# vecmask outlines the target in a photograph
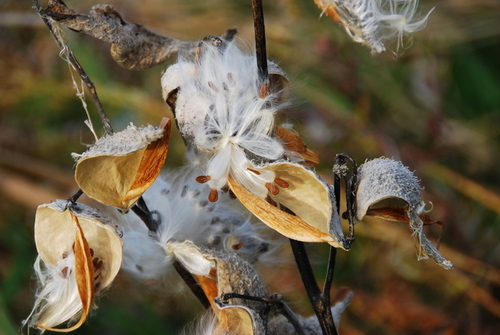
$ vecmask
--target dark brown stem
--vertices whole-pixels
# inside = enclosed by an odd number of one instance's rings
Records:
[[[210,303],[202,289],[197,282],[193,277],[179,262],[175,261],[173,265],[176,270],[180,276],[193,293],[198,299],[205,308],[210,308]]]
[[[302,242],[290,239],[290,242],[292,249],[303,283],[312,306],[318,319],[323,335],[336,335],[337,333],[330,307],[325,301],[316,281],[309,259],[306,252],[304,243]]]
[[[268,85],[268,74],[267,59],[266,44],[265,29],[263,9],[262,4],[262,0],[252,0],[252,4],[254,24],[255,34],[256,53],[258,70],[259,74],[259,78],[262,84]]]
[[[322,297],[325,302],[325,306],[330,306],[330,299],[331,285],[332,285],[335,266],[337,249],[334,247],[330,246],[330,252],[328,262],[327,271],[324,284],[323,289]]]
[[[160,215],[157,211],[150,211],[147,206],[142,196],[141,196],[135,205],[131,208],[134,213],[144,222],[150,232],[151,230],[152,234],[157,232],[160,224],[161,224],[161,220]]]
[[[76,203],[76,202],[83,193],[83,190],[81,189],[79,189],[74,195],[69,198],[69,202],[70,200],[73,204]]]

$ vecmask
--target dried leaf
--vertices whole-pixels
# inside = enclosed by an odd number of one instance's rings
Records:
[[[171,130],[171,121],[165,118],[160,128],[148,127],[138,128],[131,126],[121,132],[100,139],[87,151],[78,158],[75,174],[75,178],[80,188],[90,197],[102,203],[119,208],[126,211],[132,207],[139,198],[154,181],[160,172],[166,158]]]
[[[93,6],[89,14],[77,13],[70,9],[60,0],[50,0],[47,8],[42,10],[41,14],[49,17],[75,31],[84,33],[111,44],[111,55],[116,62],[125,68],[136,70],[147,69],[164,62],[180,52],[194,52],[198,42],[185,42],[157,34],[138,24],[126,22],[112,5],[102,4]],[[227,38],[231,38],[235,33],[227,32]]]
[[[313,166],[319,164],[319,155],[309,150],[302,139],[299,134],[289,129],[279,125],[277,125],[274,132],[277,137],[280,138],[283,143],[286,150],[291,152],[292,154],[297,153],[296,157],[303,159],[302,164],[306,166]]]

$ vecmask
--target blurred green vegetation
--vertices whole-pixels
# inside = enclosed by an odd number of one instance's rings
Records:
[[[409,49],[372,56],[367,48],[354,43],[336,23],[321,14],[312,1],[298,0],[265,1],[268,54],[290,75],[292,105],[282,120],[292,123],[323,161],[316,169],[329,179],[336,152],[348,152],[360,165],[365,159],[386,156],[401,160],[423,180],[425,199],[433,203],[432,217],[447,224],[440,251],[457,266],[455,270],[445,271],[429,261],[417,262],[409,229],[401,224],[370,220],[357,225],[357,240],[351,252],[338,252],[335,285],[355,288],[356,295],[341,324],[342,334],[496,334],[500,328],[500,178],[498,163],[500,139],[500,2],[492,0],[467,1],[455,0],[422,1],[423,13],[435,6],[426,29],[413,35]],[[93,138],[84,124],[85,113],[73,87],[69,70],[47,29],[35,14],[30,1],[2,0],[0,7],[0,335],[16,334],[32,308],[34,289],[32,266],[36,256],[32,227],[36,206],[59,197],[69,197],[76,189],[72,177],[73,162],[69,153],[83,151]],[[129,122],[157,124],[162,116],[171,114],[161,97],[160,77],[167,64],[146,71],[134,72],[119,67],[109,56],[109,45],[67,30],[68,43],[96,86],[102,102],[116,129],[123,129]],[[100,298],[98,309],[77,334],[175,334],[202,309],[187,295],[153,292],[124,278],[119,278],[112,288]],[[206,35],[221,34],[228,28],[237,27],[240,37],[252,41],[253,31],[250,1],[200,0],[196,1],[152,0],[136,1],[114,0],[105,2],[114,5],[126,21],[144,24],[158,33],[184,40],[197,40]],[[279,279],[270,280],[270,291],[284,294],[292,309],[305,315],[311,312],[293,266],[284,266]],[[176,132],[173,138],[166,167],[183,165],[183,143]],[[321,245],[310,245],[310,252],[321,277],[328,249]],[[70,8],[86,13],[97,1],[67,1]],[[430,227],[426,232],[435,242],[440,232],[438,227]],[[94,124],[99,125],[94,108],[87,98]]]

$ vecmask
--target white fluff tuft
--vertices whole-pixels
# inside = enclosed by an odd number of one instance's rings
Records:
[[[318,5],[326,11],[330,8],[333,8],[344,27],[354,41],[364,44],[371,48],[373,53],[381,53],[386,50],[385,43],[393,40],[397,40],[397,49],[404,46],[404,36],[421,30],[426,27],[427,20],[432,10],[424,17],[418,20],[415,19],[418,5],[418,0],[317,0]]]
[[[264,185],[274,179],[274,173],[261,174],[250,172],[249,168],[255,171],[260,170],[255,165],[263,161],[274,161],[283,158],[284,150],[281,141],[272,136],[276,111],[282,107],[278,101],[280,92],[269,92],[269,94],[260,94],[261,88],[255,56],[244,53],[235,42],[222,42],[222,45],[214,45],[209,42],[203,42],[197,59],[181,58],[178,63],[169,68],[162,77],[164,95],[172,90],[172,82],[178,82],[179,91],[177,97],[175,112],[180,131],[189,145],[189,150],[195,152],[194,159],[204,164],[205,174],[211,177],[207,184],[213,189],[219,190],[226,186],[229,174],[252,192],[262,197],[267,196],[267,190]]]
[[[203,252],[190,241],[185,241],[183,242],[169,242],[164,245],[164,249],[166,254],[171,254],[187,269],[191,274],[205,276],[209,276],[211,269],[215,268],[215,263],[213,259],[202,253]]]
[[[211,309],[207,309],[205,313],[200,316],[195,322],[185,328],[179,335],[233,335],[226,331],[221,327],[219,322],[216,316]]]
[[[54,327],[75,317],[79,314],[83,307],[78,291],[74,270],[75,257],[72,253],[54,265],[46,264],[38,257],[34,265],[35,272],[39,283],[39,288],[36,294],[36,300],[32,311],[27,319],[22,323],[35,327],[40,326],[46,328]]]
[[[257,220],[231,205],[240,205],[223,193],[215,204],[206,200],[207,185],[195,182],[195,176],[200,173],[186,168],[178,172],[169,172],[165,175],[169,180],[159,177],[143,196],[148,208],[160,223],[158,230],[155,234],[149,232],[143,222],[133,213],[122,214],[112,207],[103,208],[102,212],[111,217],[117,222],[122,222],[123,235],[123,259],[122,268],[146,284],[151,285],[161,283],[171,271],[172,261],[176,259],[190,265],[195,273],[206,273],[209,262],[204,262],[196,252],[190,253],[191,244],[203,248],[231,253],[237,253],[248,261],[255,262],[260,256],[277,250],[266,241],[255,226]]]

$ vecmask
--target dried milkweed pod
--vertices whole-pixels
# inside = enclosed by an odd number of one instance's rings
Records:
[[[321,334],[321,328],[316,316],[305,318],[299,315],[295,315],[285,304],[281,296],[277,295],[270,295],[262,278],[253,265],[247,262],[235,254],[229,254],[205,251],[205,257],[214,261],[214,266],[208,275],[194,275],[197,281],[209,301],[217,320],[216,324],[212,326],[212,334],[236,334],[249,335],[272,334],[296,334],[301,330],[303,334]],[[342,315],[352,299],[353,291],[347,290],[345,296],[337,301],[331,309],[335,324],[339,326]],[[277,313],[283,313],[283,315],[277,315],[268,321],[268,314],[271,310]]]
[[[235,179],[229,178],[229,185],[231,190],[247,209],[260,219],[267,225],[282,234],[295,240],[307,242],[326,242],[335,247],[339,247],[348,250],[350,246],[342,231],[340,219],[336,211],[336,202],[332,188],[311,170],[300,165],[288,162],[270,163],[260,169],[274,175],[274,180],[266,185],[269,191],[268,198],[265,199],[257,196],[238,183]],[[286,207],[286,212],[281,206]]]
[[[132,207],[139,198],[154,181],[160,172],[166,158],[170,136],[171,124],[170,120],[164,118],[160,127],[149,126],[145,127],[136,127],[131,125],[122,131],[99,139],[94,145],[81,155],[74,155],[77,161],[75,179],[81,189],[90,197],[102,203],[119,208],[126,211]]]
[[[122,249],[121,234],[110,220],[103,216],[96,210],[86,205],[68,202],[67,200],[58,200],[49,204],[39,206],[36,213],[35,224],[35,242],[39,254],[35,267],[40,286],[34,308],[29,318],[29,324],[38,328],[61,332],[68,332],[76,329],[81,326],[86,319],[94,302],[94,296],[111,284],[120,268],[122,257]],[[53,328],[68,321],[70,325],[66,328]]]
[[[360,166],[358,172],[358,184],[356,194],[356,220],[362,220],[369,211],[371,206],[385,199],[393,198],[403,200],[407,205],[404,209],[406,219],[412,229],[419,260],[430,257],[445,269],[449,269],[453,268],[453,264],[444,258],[426,237],[423,231],[424,222],[422,220],[425,205],[421,196],[421,188],[418,178],[406,167],[401,162],[386,158],[378,158],[373,160],[368,161]],[[400,215],[401,211],[391,209],[384,211],[372,211],[372,214],[383,213],[382,218],[387,219],[401,220]]]
[[[283,106],[288,82],[282,71],[275,65],[269,66],[269,84],[261,84],[255,57],[244,53],[235,42],[228,42],[214,36],[203,39],[195,58],[181,57],[179,62],[168,68],[162,77],[163,96],[174,112],[179,129],[187,145],[189,155],[194,163],[199,164],[204,173],[196,179],[201,183],[207,183],[211,189],[208,199],[213,202],[217,201],[219,194],[227,185],[229,175],[258,196],[265,197],[267,193],[265,184],[273,181],[272,173],[266,173],[255,166],[254,161],[270,162],[283,159],[286,151],[281,140],[275,133],[275,116]]]
[[[239,334],[244,335],[265,334],[266,311],[266,305],[262,303],[244,299],[232,299],[228,303],[220,304],[216,298],[225,293],[234,293],[252,297],[267,297],[268,293],[263,280],[260,275],[252,265],[235,254],[229,254],[205,252],[206,257],[214,261],[214,266],[208,275],[194,275],[211,305],[218,320],[218,324],[217,329],[212,333],[217,334]]]

